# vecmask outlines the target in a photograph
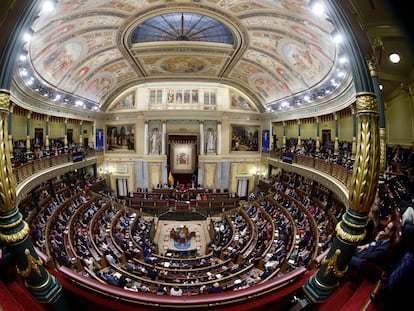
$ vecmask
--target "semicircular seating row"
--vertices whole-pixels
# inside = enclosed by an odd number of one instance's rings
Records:
[[[320,237],[331,234],[334,225],[325,210],[309,199],[309,193],[297,187],[293,187],[288,182],[275,182],[272,186],[273,192],[243,207],[227,211],[224,218],[210,224],[215,230],[206,255],[189,258],[172,258],[157,253],[153,236],[156,223],[153,217],[139,215],[110,196],[83,191],[81,186],[61,189],[64,198],[64,202],[58,203],[53,200],[37,213],[31,224],[33,242],[46,254],[54,258],[57,264],[70,266],[79,273],[103,282],[133,290],[157,293],[159,283],[165,288],[180,286],[186,295],[201,294],[214,283],[218,282],[224,290],[233,290],[253,285],[262,282],[291,270],[298,266],[307,265],[321,252],[322,246]]]

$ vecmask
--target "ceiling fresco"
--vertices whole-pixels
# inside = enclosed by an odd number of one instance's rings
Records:
[[[102,111],[106,110],[117,95],[142,83],[158,81],[195,81],[221,83],[235,88],[248,96],[260,111],[280,108],[282,102],[304,92],[314,96],[336,76],[338,59],[341,51],[332,39],[333,26],[326,15],[315,15],[306,0],[194,0],[190,1],[132,0],[102,0],[59,1],[56,10],[52,13],[41,12],[32,27],[34,33],[27,50],[31,69],[38,80],[53,90],[71,94],[92,103]],[[230,30],[234,38],[225,43],[212,40],[194,41],[184,36],[179,40],[164,40],[156,39],[152,42],[131,41],[134,30],[150,19],[168,13],[182,14],[183,12],[206,16]],[[168,23],[162,23],[172,28],[178,28]],[[338,79],[335,87],[345,80]]]

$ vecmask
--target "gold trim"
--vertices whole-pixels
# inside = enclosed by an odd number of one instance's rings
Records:
[[[0,144],[0,167],[2,168],[0,171],[0,190],[2,201],[2,205],[0,205],[0,212],[6,212],[12,210],[14,207],[16,199],[16,193],[15,178],[13,173],[11,160],[10,155],[10,145],[7,132],[8,128],[9,118],[10,94],[2,93],[0,91],[0,140],[3,140]]]
[[[340,225],[340,223],[338,223],[335,229],[337,236],[341,238],[344,241],[351,243],[350,245],[352,245],[356,243],[358,243],[364,240],[366,234],[365,232],[362,234],[356,235],[349,233],[342,229],[342,228]]]
[[[379,131],[380,149],[380,163],[379,172],[383,174],[386,168],[386,161],[387,155],[386,148],[387,150],[386,141],[386,129],[384,128],[380,128]]]
[[[367,92],[363,93],[356,94],[356,106],[358,113],[371,111],[377,113],[377,104],[376,97],[375,93]]]
[[[11,228],[17,226],[23,219],[23,217],[20,213],[19,218],[19,219],[11,223],[4,224],[0,224],[0,228]]]
[[[332,290],[338,287],[337,284],[331,285],[332,286],[327,286],[321,283],[317,278],[317,274],[314,275],[314,279],[315,283],[319,286],[317,287],[323,288],[327,290]]]
[[[0,219],[6,219],[11,218],[17,214],[19,213],[19,209],[16,208],[13,214],[5,215],[7,216],[0,215]]]
[[[354,163],[354,168],[349,189],[349,207],[354,210],[362,214],[368,214],[373,202],[376,192],[378,184],[379,168],[379,152],[378,115],[375,94],[367,93],[357,94],[356,103],[358,110],[358,116],[360,121],[358,127],[358,145],[357,152]]]
[[[50,275],[51,274],[47,273],[47,280],[42,284],[38,286],[34,286],[29,284],[27,284],[27,287],[38,290],[46,287],[50,281]]]
[[[4,89],[0,89],[0,109],[7,109],[7,111],[9,111],[10,99],[10,91]]]
[[[352,228],[361,229],[361,228],[365,228],[366,226],[366,224],[359,225],[352,223],[348,221],[343,217],[342,221],[348,226]]]
[[[22,229],[18,232],[8,235],[0,233],[0,239],[1,239],[8,244],[14,244],[14,243],[19,241],[22,240],[29,235],[30,229],[28,224],[24,221],[23,222],[24,225]]]
[[[31,255],[30,251],[27,247],[24,251],[27,259],[27,265],[26,269],[22,270],[21,271],[17,265],[17,272],[24,278],[28,278],[33,270],[39,277],[41,276],[41,272],[39,266],[43,266],[43,262],[41,258],[36,259]]]
[[[329,274],[333,272],[334,276],[337,278],[342,278],[348,269],[348,267],[347,267],[343,270],[342,271],[338,269],[337,264],[337,260],[340,254],[341,254],[341,250],[340,249],[336,249],[333,256],[329,259],[325,258],[321,260],[321,265],[327,265],[324,275],[325,277]]]
[[[105,291],[99,290],[84,283],[71,279],[70,281],[78,286],[86,289],[90,291],[101,295],[106,298],[113,299],[117,301],[131,302],[135,305],[144,306],[159,307],[184,310],[183,309],[204,307],[213,308],[216,306],[220,306],[231,305],[248,301],[251,301],[252,298],[257,297],[265,296],[278,290],[286,287],[297,281],[302,275],[298,275],[298,276],[274,287],[270,288],[267,290],[261,291],[251,295],[238,298],[239,299],[232,299],[215,303],[203,303],[182,305],[162,304],[150,302],[146,302],[125,298],[111,294]]]
[[[361,220],[365,220],[367,219],[367,215],[363,215],[363,216],[356,215],[352,213],[348,213],[348,215],[351,215],[353,219],[354,218]],[[346,214],[343,214],[342,216],[342,220],[343,220]]]

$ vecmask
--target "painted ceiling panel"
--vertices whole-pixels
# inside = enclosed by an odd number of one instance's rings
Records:
[[[41,82],[59,91],[82,97],[104,109],[110,104],[108,100],[118,92],[123,92],[128,86],[158,79],[175,81],[198,78],[234,86],[241,85],[244,89],[240,89],[245,95],[254,94],[257,106],[261,109],[287,99],[301,92],[310,92],[331,79],[335,69],[335,63],[340,52],[331,38],[333,27],[326,16],[314,16],[306,0],[223,0],[175,1],[97,0],[91,1],[80,0],[76,1],[60,1],[54,14],[41,13],[33,25],[34,37],[28,48],[32,70]],[[157,34],[183,30],[182,35],[173,37],[165,35],[155,36],[151,42],[150,27],[157,27]],[[153,26],[144,28],[132,38],[135,29],[146,22]],[[234,36],[231,40],[219,41],[218,36],[225,34]],[[209,35],[200,41],[200,34],[203,30]],[[210,27],[219,26],[220,31],[211,31]]]

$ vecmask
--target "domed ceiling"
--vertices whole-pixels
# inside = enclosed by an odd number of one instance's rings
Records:
[[[75,1],[59,1],[54,11],[48,12],[42,11],[32,26],[33,36],[26,49],[28,58],[19,64],[20,79],[42,96],[55,102],[81,100],[85,109],[105,111],[116,96],[130,88],[144,83],[185,81],[191,85],[192,81],[218,83],[238,89],[255,103],[259,112],[274,111],[297,105],[312,105],[331,93],[339,93],[349,86],[349,70],[347,65],[339,62],[342,52],[332,38],[334,27],[325,14],[316,15],[307,1],[293,0],[202,0],[185,1],[137,0],[79,0]]]

